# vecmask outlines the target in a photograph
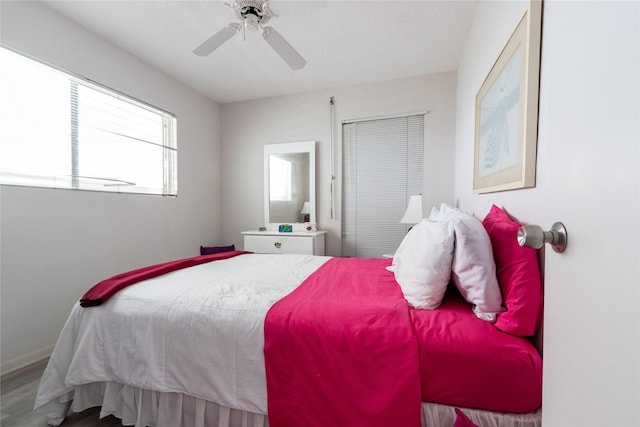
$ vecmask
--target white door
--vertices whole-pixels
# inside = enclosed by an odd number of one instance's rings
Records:
[[[543,401],[543,426],[640,426],[640,187],[639,183],[640,155],[640,85],[640,2],[569,2],[549,1],[544,4],[541,74],[539,140],[541,149],[538,166],[539,183],[544,184],[546,226],[561,220],[568,228],[569,244],[565,254],[558,254],[546,249],[546,261]]]

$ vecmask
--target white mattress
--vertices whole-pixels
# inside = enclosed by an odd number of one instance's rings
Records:
[[[43,375],[36,399],[35,409],[51,408],[46,403],[58,400],[78,386],[89,383],[112,382],[143,390],[180,393],[239,410],[267,414],[266,385],[263,350],[264,340],[263,330],[265,314],[272,305],[290,292],[330,257],[301,255],[247,254],[181,270],[139,283],[121,291],[101,306],[86,308],[75,305],[57,343],[50,361]],[[51,420],[64,414],[45,413]]]

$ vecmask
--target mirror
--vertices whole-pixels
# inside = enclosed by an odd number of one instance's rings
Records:
[[[268,230],[277,230],[280,224],[291,224],[294,231],[302,231],[304,222],[316,222],[315,207],[315,141],[265,145],[264,152],[264,197],[265,225]]]

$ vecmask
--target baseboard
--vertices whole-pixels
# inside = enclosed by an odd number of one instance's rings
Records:
[[[23,368],[32,364],[38,362],[51,356],[55,345],[51,345],[44,348],[11,360],[9,361],[2,361],[0,364],[0,375],[3,376]]]

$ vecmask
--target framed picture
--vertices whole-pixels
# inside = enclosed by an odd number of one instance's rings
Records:
[[[535,186],[540,56],[540,43],[542,12],[542,4],[540,0],[530,0],[523,16],[484,81],[476,96],[475,128],[474,170],[473,189],[474,193],[483,193],[531,187]]]

